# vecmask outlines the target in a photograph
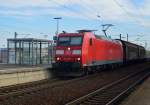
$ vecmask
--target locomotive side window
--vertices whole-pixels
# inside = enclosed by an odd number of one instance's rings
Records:
[[[92,38],[90,38],[89,43],[91,47],[92,45]]]
[[[81,45],[82,43],[82,37],[80,36],[67,36],[63,37],[59,37],[58,41],[58,45],[63,46],[72,46]]]

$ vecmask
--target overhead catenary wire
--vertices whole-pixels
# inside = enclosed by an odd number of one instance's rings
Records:
[[[5,37],[9,34],[11,34],[11,32],[7,31],[2,31],[1,29],[0,38],[0,42],[4,41],[4,39],[8,39]]]
[[[80,2],[83,2],[81,4],[83,7],[87,7],[85,9],[88,9],[90,11],[94,14],[94,12],[98,14],[95,17],[97,16],[97,19],[96,20],[101,20],[101,23],[100,23],[101,25],[100,26],[102,26],[103,25],[103,20],[102,19],[104,18],[101,15],[99,11],[99,8],[96,7],[94,6],[94,7],[92,6],[92,8],[90,8],[90,6],[88,6],[88,4],[85,2],[85,0],[80,0]],[[93,9],[93,12],[92,12]],[[119,33],[118,36],[119,36]],[[98,17],[98,16],[100,16]],[[94,1],[93,1],[94,2]],[[95,11],[96,11],[96,12]],[[100,18],[99,17],[100,17]]]
[[[117,0],[113,0],[116,4],[117,5],[130,17],[132,18],[132,20],[139,23],[140,22],[141,24],[141,21],[137,19],[137,18],[132,15],[134,14],[132,14],[123,7]]]
[[[70,11],[75,13],[79,15],[81,15],[89,19],[89,20],[93,19],[91,20],[98,20],[98,17],[96,16],[100,15],[98,11],[96,14],[95,10],[96,12],[96,9],[90,9],[88,5],[86,5],[87,3],[82,0],[81,1],[80,3],[81,5],[80,4],[81,8],[85,9],[86,12],[82,13],[78,13],[80,12],[78,11],[74,8],[70,8],[69,5],[59,3],[54,0],[50,0],[54,2],[59,6],[63,6],[61,7],[68,9],[66,10],[70,10]],[[67,0],[67,1],[68,1],[69,0]],[[71,2],[71,1],[70,0],[70,2]],[[81,4],[81,2],[82,2],[82,3]],[[89,14],[86,14],[87,13]],[[94,18],[94,16],[95,16],[95,17]],[[102,24],[102,23],[101,22],[101,24]]]
[[[81,0],[82,4],[81,2],[81,6],[87,11],[85,12],[86,13],[79,13],[79,11],[75,8],[73,8],[68,5],[69,4],[65,4],[55,1],[57,0],[49,0],[47,1],[52,1],[53,2],[57,5],[62,7],[78,15],[83,16],[89,19],[93,19],[91,18],[93,17],[89,16],[90,15],[92,15],[90,13],[93,13],[94,14],[96,10],[97,11],[96,9],[93,9],[93,12],[92,12],[92,8],[87,7],[89,6],[86,7],[86,5],[87,3],[83,1],[85,0]],[[137,19],[128,11],[116,0],[113,0],[116,4],[117,5],[130,17],[134,20],[134,21],[139,23],[140,21]],[[87,13],[88,10],[89,13],[90,11],[89,15],[87,14],[84,14]],[[71,2],[70,0],[66,0],[66,1]],[[99,16],[99,13],[98,14]]]
[[[53,2],[57,5],[62,7],[68,10],[68,11],[72,11],[70,12],[77,14],[75,15],[80,15],[82,19],[83,17],[89,19],[90,19],[92,18],[88,15],[84,13],[79,13],[79,11],[73,8],[71,8],[65,4],[60,4],[62,3],[55,1],[57,0],[49,0],[47,1],[52,1]]]
[[[97,8],[92,6],[92,8],[88,3],[87,5],[86,0],[80,0],[80,5],[89,12],[86,12],[91,15],[91,14],[95,15],[96,14],[95,18],[97,15],[99,15],[99,11],[97,11],[98,9]],[[93,0],[93,2],[94,2],[94,1]]]
[[[134,3],[135,7],[138,12],[136,13],[138,13],[138,17],[145,17],[144,16],[144,15],[139,9],[137,3],[133,0],[132,2]],[[140,21],[141,24],[142,22],[142,20],[138,20]],[[143,24],[140,25],[145,26]],[[140,19],[141,19],[142,18],[140,18]]]
[[[86,11],[81,14],[84,16],[88,16],[88,19],[92,20],[90,19],[96,19],[93,17],[97,17],[93,15],[96,15],[93,13],[97,13],[95,12],[97,10],[92,8],[95,8],[93,7],[91,8],[84,0],[80,0],[80,6],[82,10],[82,8],[86,10],[83,11]],[[66,1],[70,1],[72,0],[68,0]],[[78,11],[77,10],[77,12],[78,12]],[[86,15],[86,13],[87,13],[87,14]],[[99,14],[97,14],[97,15],[98,15]]]
[[[113,0],[115,4],[119,6],[122,10],[125,14],[126,13],[127,16],[131,18],[132,18],[133,21],[137,23],[141,23],[140,19],[139,21],[134,15],[133,17],[133,14],[126,10],[123,6],[123,5],[120,4],[117,0]],[[127,34],[128,34],[128,33],[127,32]]]
[[[132,1],[134,3],[135,7],[138,12],[137,13],[140,13],[138,14],[138,18],[137,18],[131,14],[130,12],[127,11],[124,7],[122,7],[122,5],[117,0],[113,0],[119,7],[122,8],[122,9],[125,13],[132,18],[135,22],[140,23],[141,26],[145,26],[142,24],[142,20],[138,20],[142,18],[139,18],[139,17],[144,16],[141,12],[141,11],[139,11],[138,5],[135,3],[135,1]],[[137,36],[138,34],[133,37]],[[144,34],[145,35],[148,36],[148,35]],[[131,35],[130,37],[132,37]],[[138,19],[139,18],[139,19]]]
[[[97,28],[99,29],[103,23],[102,20],[103,22],[102,17],[100,13],[98,8],[94,6],[93,5],[91,9],[91,6],[85,1],[87,0],[80,0],[81,7],[82,6],[84,6],[82,7],[86,9],[90,12],[87,13],[91,15],[92,13],[94,17],[93,18],[93,19],[98,21],[98,25],[99,24]],[[93,0],[93,2],[94,2],[94,1]]]
[[[86,4],[85,6],[84,1],[81,1],[81,2],[79,3],[83,5],[80,5],[81,10],[80,8],[81,11],[78,11],[80,10],[72,7],[71,8],[71,3],[68,3],[64,4],[60,2],[58,2],[55,0],[50,0],[58,6],[60,6],[72,12],[73,14],[74,12],[77,16],[81,16],[79,18],[81,17],[81,19],[94,20],[98,20],[97,15],[98,15],[100,14],[96,14],[94,9],[93,12],[91,8],[90,10],[88,6],[88,8],[86,8]],[[66,0],[66,2],[71,2],[71,0]],[[80,3],[82,2],[84,3]],[[83,12],[82,10],[83,8]],[[85,26],[84,28],[86,28]]]
[[[143,15],[139,9],[137,3],[133,0],[132,2],[134,3],[136,10],[138,10],[139,15],[142,16],[143,16]]]

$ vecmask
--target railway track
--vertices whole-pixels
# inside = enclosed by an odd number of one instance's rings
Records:
[[[42,80],[28,83],[26,83],[15,85],[3,87],[0,88],[0,95],[4,95],[3,94],[12,92],[16,91],[27,88],[31,87],[35,87],[36,86],[45,84],[57,81],[59,79],[50,79],[52,80],[45,79],[47,80]]]
[[[116,81],[101,88],[91,93],[77,99],[73,101],[66,104],[67,105],[116,105],[117,102],[125,96],[138,84],[143,80],[150,75],[150,71],[149,70],[145,70],[134,74],[132,74],[128,76]]]
[[[26,94],[33,94],[43,89],[46,89],[51,87],[53,88],[61,86],[77,81],[86,79],[87,78],[86,76],[84,77],[72,79],[66,79],[68,78],[64,79],[56,78],[49,80],[44,80],[37,82],[33,82],[25,84],[19,85],[9,86],[0,88],[0,103],[4,101],[6,100],[4,99],[8,99],[13,97],[15,98],[22,96],[24,96]],[[91,75],[87,77],[93,76],[94,75]]]
[[[5,99],[10,97],[13,96],[17,96],[25,93],[29,93],[30,92],[39,90],[39,89],[48,87],[49,85],[58,81],[61,81],[59,79],[55,78],[56,79],[46,80],[42,80],[37,82],[33,82],[19,85],[9,86],[0,88],[0,101],[5,100]]]
[[[0,105],[44,105],[63,105],[71,101],[91,92],[109,84],[123,77],[125,77],[129,74],[133,74],[132,73],[141,71],[147,68],[149,68],[149,63],[145,64],[143,64],[127,67],[123,67],[117,70],[110,70],[104,71],[83,77],[72,79],[63,79],[49,82],[45,81],[45,83],[36,84],[36,85],[31,84],[31,88],[30,86],[25,87],[27,88],[18,88],[18,90],[14,88],[14,89],[7,90],[6,88],[1,90],[0,91]],[[5,90],[6,89],[6,91],[1,91],[4,90]],[[85,87],[87,88],[82,88]]]

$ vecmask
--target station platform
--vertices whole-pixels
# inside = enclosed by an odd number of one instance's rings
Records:
[[[51,78],[53,77],[51,71],[52,66],[50,65],[38,65],[34,66],[26,65],[16,65],[4,64],[0,64],[0,87],[14,85],[24,83],[36,81],[42,80],[46,79]]]
[[[147,79],[145,79],[147,80],[138,87],[137,88],[134,92],[129,95],[120,105],[150,105],[150,77]]]
[[[32,65],[34,66],[30,65],[22,65],[8,64],[0,64],[0,74],[3,73],[9,73],[18,72],[31,71],[36,70],[47,69],[51,69],[52,68],[51,64],[47,65]]]

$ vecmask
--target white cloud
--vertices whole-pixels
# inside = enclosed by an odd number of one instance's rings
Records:
[[[145,0],[143,6],[139,7],[133,4],[131,0],[92,0],[94,1],[88,0],[4,0],[0,0],[1,2],[0,7],[4,7],[9,9],[6,11],[5,9],[0,10],[0,15],[2,16],[4,15],[9,16],[29,16],[54,15],[72,17],[76,18],[93,19],[97,19],[97,15],[100,15],[103,22],[104,21],[110,21],[121,22],[119,21],[126,22],[135,22],[139,24],[139,25],[150,26],[146,23],[149,23],[150,20],[149,19],[145,20],[145,16],[150,16],[150,8],[149,3],[150,5],[150,0]],[[37,8],[37,9],[34,8],[38,7]]]
[[[146,35],[148,40],[149,38],[148,33],[150,32],[146,31],[149,29],[150,25],[150,8],[149,3],[150,5],[150,0],[144,0],[142,4],[142,5],[139,6],[135,4],[136,3],[131,0],[0,0],[0,16],[4,16],[22,18],[35,18],[39,16],[48,16],[46,15],[53,16],[58,16],[74,18],[87,19],[98,19],[97,16],[98,15],[102,16],[100,17],[101,21],[105,21],[105,23],[109,22],[118,23],[122,23],[121,27],[124,27],[121,29],[128,27],[125,31],[131,31],[133,30],[134,32],[129,32],[132,34],[137,33],[141,33]],[[127,29],[132,27],[128,26],[130,27],[127,26],[128,23],[136,25],[137,31],[135,32],[135,28],[128,30]],[[118,33],[120,33],[120,31],[117,33],[115,30],[114,34]],[[147,28],[143,29],[143,26]]]
[[[19,7],[32,6],[50,6],[51,4],[54,5],[47,0],[1,0],[1,4],[0,5],[3,6],[15,7]]]

